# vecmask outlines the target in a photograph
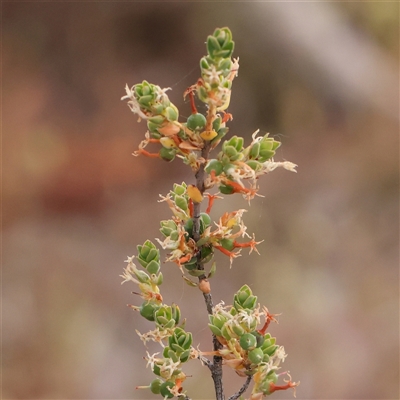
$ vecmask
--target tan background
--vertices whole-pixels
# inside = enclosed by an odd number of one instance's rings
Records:
[[[148,383],[152,376],[143,359],[144,349],[134,330],[151,328],[124,304],[140,302],[130,294],[135,285],[120,285],[125,256],[136,253],[136,245],[159,236],[159,220],[170,217],[166,206],[157,202],[159,193],[165,194],[174,182],[191,179],[191,173],[177,161],[170,164],[131,156],[145,132],[145,123],[140,124],[119,97],[124,96],[124,86],[146,80],[174,89],[168,93],[185,118],[190,114],[189,104],[183,102],[182,92],[198,79],[198,61],[205,53],[204,40],[218,25],[231,27],[241,67],[233,86],[231,134],[243,135],[247,142],[256,128],[278,137],[284,143],[275,159],[298,163],[298,174],[280,170],[260,179],[262,198],[256,198],[244,218],[250,231],[265,242],[260,246],[261,257],[254,254],[237,259],[230,271],[227,259],[217,256],[218,272],[212,282],[215,301],[230,302],[233,294],[245,281],[272,312],[281,313],[280,323],[270,329],[289,354],[284,365],[301,384],[297,392],[298,399],[397,399],[399,395],[398,198],[398,103],[399,7],[398,2],[223,3],[77,2],[2,2],[3,42],[2,137],[3,153],[3,304],[3,399],[93,399],[152,398],[148,391],[135,391],[135,386]],[[180,303],[196,342],[205,350],[211,348],[201,293],[183,284],[175,265],[165,263],[163,293],[166,301]],[[194,375],[186,383],[192,399],[212,399],[213,391],[208,372],[194,361],[187,370]],[[216,219],[224,211],[247,207],[241,197],[226,197],[226,201],[217,203],[212,216]],[[227,372],[226,395],[231,395],[242,385],[238,377]],[[276,393],[273,398],[291,398],[291,393]]]

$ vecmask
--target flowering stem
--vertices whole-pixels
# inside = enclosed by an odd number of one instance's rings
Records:
[[[213,363],[209,366],[214,383],[216,395],[216,400],[224,400],[222,377],[222,357],[218,356],[213,356]],[[196,242],[200,239],[200,223],[201,203],[193,202],[193,217],[194,221],[193,232],[193,237]],[[202,163],[196,174],[196,185],[202,195],[205,190],[205,182],[206,176],[205,167],[205,163]],[[207,122],[205,128],[207,131],[212,130],[212,123],[215,117],[216,111],[215,107],[210,106],[207,115]],[[214,309],[211,293],[203,293],[208,314],[212,314]],[[204,160],[208,160],[211,145],[209,141],[205,141],[201,154],[201,156]],[[214,351],[217,351],[223,347],[217,339],[215,335],[213,335],[213,347]],[[197,258],[197,264],[196,268],[199,270],[204,270],[204,266],[201,262],[201,254]],[[198,277],[199,282],[203,281],[208,278],[204,274]]]

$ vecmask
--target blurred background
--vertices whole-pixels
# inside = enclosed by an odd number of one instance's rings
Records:
[[[217,27],[230,26],[236,44],[234,56],[240,56],[240,70],[232,92],[230,135],[242,135],[248,144],[256,128],[283,141],[275,160],[289,160],[299,165],[297,175],[281,169],[260,179],[262,197],[255,198],[244,218],[248,231],[265,240],[259,247],[261,255],[243,253],[230,270],[227,258],[217,256],[218,273],[212,281],[214,301],[230,303],[233,295],[246,282],[271,312],[282,314],[270,330],[289,355],[283,365],[300,384],[297,399],[399,399],[399,215],[398,202],[399,164],[399,2],[262,2],[2,2],[2,62],[3,80],[2,99],[3,191],[2,398],[9,399],[146,399],[155,397],[135,386],[148,384],[153,377],[142,358],[146,351],[134,330],[145,331],[152,327],[125,305],[140,303],[133,284],[120,285],[125,257],[136,253],[136,245],[159,236],[159,221],[170,217],[166,204],[157,202],[159,193],[166,194],[174,182],[193,182],[191,171],[176,160],[170,164],[132,155],[147,130],[120,100],[126,87],[145,80],[173,89],[168,93],[184,120],[190,113],[189,103],[183,100],[182,92],[199,78],[198,61],[205,53],[205,39]],[[195,342],[205,351],[212,347],[201,293],[183,283],[176,265],[164,264],[164,301],[179,303]],[[213,399],[214,393],[208,371],[195,360],[188,365],[187,393],[194,399]],[[228,196],[216,203],[212,216],[216,219],[224,212],[248,207],[240,196]],[[226,397],[232,395],[243,383],[234,373],[226,372]],[[276,399],[292,398],[291,391],[273,394]],[[148,346],[150,354],[159,348]]]

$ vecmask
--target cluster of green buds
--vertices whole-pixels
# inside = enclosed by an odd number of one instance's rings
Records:
[[[183,396],[182,382],[187,378],[181,368],[182,364],[195,357],[192,352],[192,333],[184,331],[184,320],[180,325],[181,313],[179,308],[176,304],[168,305],[164,304],[159,288],[163,280],[160,270],[160,254],[158,248],[148,239],[143,245],[137,246],[138,254],[136,258],[144,269],[138,269],[133,262],[134,257],[128,257],[126,267],[123,274],[124,282],[131,281],[138,284],[140,291],[139,295],[145,300],[140,306],[129,305],[134,311],[139,311],[140,315],[149,321],[154,322],[155,329],[143,334],[137,332],[143,342],[153,341],[161,343],[163,347],[163,357],[156,357],[157,353],[152,356],[148,354],[147,361],[153,372],[158,377],[148,386],[137,388],[149,388],[153,393],[158,394],[165,398],[169,398]]]
[[[261,310],[249,286],[243,285],[234,296],[233,306],[226,306],[222,303],[216,306],[213,314],[209,316],[209,328],[223,346],[218,353],[224,360],[224,364],[230,366],[241,376],[254,376],[256,383],[253,394],[261,393],[265,396],[277,390],[283,390],[283,386],[276,385],[277,377],[276,370],[279,369],[279,364],[284,361],[286,355],[283,347],[276,344],[276,340],[266,331],[271,321],[275,321],[275,314],[270,314],[265,307]],[[297,386],[292,381],[285,389]],[[263,326],[258,329],[262,318],[265,320]]]
[[[274,162],[273,157],[277,149],[281,143],[267,134],[263,136],[257,136],[258,130],[252,136],[252,142],[248,147],[244,147],[244,138],[235,136],[223,142],[222,148],[215,159],[210,159],[205,168],[206,172],[211,175],[207,186],[211,187],[218,184],[219,191],[224,194],[241,193],[248,199],[253,198],[257,191],[256,182],[259,176],[268,173],[278,167],[282,167],[291,171],[295,172],[296,165],[290,162]],[[250,180],[251,184],[251,188],[246,188],[241,181]]]
[[[214,31],[213,35],[209,35],[207,39],[207,51],[208,55],[204,57],[200,60],[201,78],[197,85],[197,94],[200,100],[209,105],[209,107],[215,107],[218,111],[225,110],[229,105],[231,94],[231,90],[232,82],[238,71],[239,65],[237,60],[232,61],[231,57],[234,49],[234,44],[231,32],[228,28],[221,28]]]
[[[157,353],[152,356],[148,355],[147,360],[154,374],[159,376],[151,382],[148,386],[138,388],[149,388],[155,394],[159,394],[165,398],[179,397],[183,396],[182,383],[187,377],[182,370],[181,365],[193,358],[192,354],[192,334],[177,326],[168,338],[168,345],[164,347],[162,357],[156,357]]]

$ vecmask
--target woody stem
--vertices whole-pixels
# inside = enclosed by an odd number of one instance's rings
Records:
[[[214,384],[216,396],[216,400],[223,400],[225,399],[223,391],[222,378],[222,357],[215,355],[213,357],[213,362],[210,367],[212,377]],[[194,221],[193,232],[193,237],[196,242],[200,239],[200,223],[201,203],[193,202],[193,217]],[[201,164],[195,175],[196,179],[196,185],[200,192],[203,194],[205,190],[205,184],[206,174],[205,169],[206,161]],[[212,123],[215,117],[216,111],[215,107],[210,106],[208,110],[205,130],[212,130]],[[208,314],[213,314],[213,303],[211,293],[203,293]],[[210,141],[205,141],[204,146],[201,152],[201,156],[204,160],[208,160],[210,150],[211,146]],[[213,348],[216,352],[223,347],[222,346],[214,334],[213,337]],[[197,262],[196,269],[200,270],[204,270],[204,266],[201,262],[201,253],[197,257]],[[200,282],[208,278],[204,274],[198,277]]]

